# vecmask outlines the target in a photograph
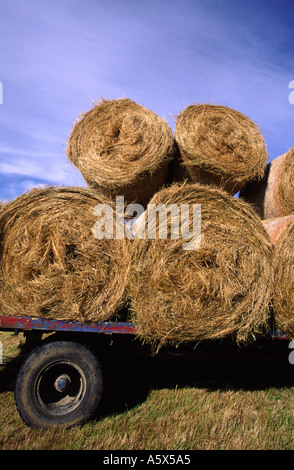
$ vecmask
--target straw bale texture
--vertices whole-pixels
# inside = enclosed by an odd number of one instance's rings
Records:
[[[194,182],[219,187],[224,189],[231,194],[237,193],[253,177],[263,177],[268,155],[263,137],[257,125],[245,115],[228,107],[208,104],[189,105],[177,118],[174,136],[180,150],[183,159]]]
[[[118,312],[123,302],[124,292],[129,266],[129,246],[125,240],[97,240],[93,234],[93,227],[98,218],[93,215],[94,207],[104,201],[84,188],[70,188],[49,187],[35,190],[23,194],[0,209],[0,300],[1,314],[12,315],[24,315],[64,320],[93,321],[105,321]]]
[[[272,243],[274,247],[273,267],[274,275],[274,288],[273,301],[274,317],[277,328],[281,330],[294,340],[294,215],[280,217],[263,221],[265,227],[271,238]]]
[[[178,343],[197,340],[231,337],[238,342],[248,341],[266,326],[269,318],[269,306],[272,294],[272,246],[261,221],[248,204],[235,198],[220,190],[196,184],[175,184],[157,193],[149,204],[176,204],[179,208],[180,204],[201,204],[201,244],[197,250],[182,250],[183,238],[171,239],[171,216],[168,217],[168,235],[166,239],[157,239],[151,240],[147,238],[149,218],[147,210],[138,220],[135,226],[137,232],[132,251],[132,266],[130,278],[130,300],[133,319],[139,326],[139,334],[145,341],[156,344]],[[145,223],[145,239],[140,239],[144,225]],[[189,220],[189,230],[193,231],[192,220]],[[160,220],[156,225],[159,234]]]
[[[268,163],[266,167],[264,178],[260,181],[251,180],[242,191],[240,195],[243,199],[252,204],[255,209],[261,218],[265,220],[289,215],[294,213],[294,146],[287,152]]]
[[[139,203],[144,205],[166,181],[168,165],[174,154],[174,141],[171,129],[167,123],[153,112],[127,98],[123,98],[115,100],[101,100],[89,111],[81,115],[75,124],[70,135],[66,150],[69,160],[79,169],[90,188],[112,199],[116,196],[124,196],[126,203]]]

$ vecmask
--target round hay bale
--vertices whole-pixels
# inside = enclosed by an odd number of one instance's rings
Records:
[[[293,147],[282,155],[273,160],[267,164],[264,178],[260,181],[251,180],[242,191],[240,196],[252,205],[263,220],[290,215],[294,212],[294,147]]]
[[[263,223],[270,236],[274,249],[273,265],[274,277],[273,305],[274,313],[274,317],[277,328],[282,330],[289,337],[294,338],[294,215],[265,220]]]
[[[124,301],[124,290],[128,274],[130,258],[129,247],[126,240],[96,239],[93,232],[93,227],[98,218],[93,215],[93,208],[104,201],[84,188],[70,188],[49,187],[35,190],[23,194],[0,209],[0,302],[1,314],[12,315],[25,315],[64,320],[89,321],[107,321],[118,312]]]
[[[171,239],[172,216],[169,212],[167,219],[168,234],[166,239],[159,239],[161,220],[157,220],[156,239],[148,239],[150,220],[147,210],[137,221],[136,226],[137,234],[133,244],[130,283],[130,302],[133,320],[138,326],[140,335],[145,341],[158,345],[183,343],[190,341],[231,337],[238,342],[247,341],[266,328],[269,316],[269,306],[272,294],[272,247],[268,236],[260,220],[248,204],[235,198],[220,190],[199,185],[185,183],[181,185],[176,184],[157,193],[150,202],[148,208],[153,204],[175,205],[188,204],[190,208],[195,204],[201,204],[201,246],[195,250],[183,250],[183,238]],[[192,217],[189,221],[189,230],[194,233]]]
[[[126,203],[139,203],[145,205],[153,195],[166,181],[168,165],[174,154],[174,141],[171,129],[167,123],[153,112],[127,98],[123,98],[115,100],[101,100],[89,111],[81,115],[72,130],[67,146],[66,152],[69,159],[81,172],[89,187],[113,200],[117,196],[124,196]]]
[[[246,182],[255,177],[263,177],[268,156],[263,136],[255,123],[245,115],[229,107],[206,104],[189,105],[177,118],[174,136],[179,148],[184,162],[194,182],[219,187],[224,189],[231,194],[236,193],[245,186]]]

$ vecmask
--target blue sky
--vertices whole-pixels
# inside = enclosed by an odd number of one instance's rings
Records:
[[[108,99],[127,97],[152,110],[167,120],[174,130],[175,116],[190,104],[201,102],[226,105],[245,113],[259,125],[266,141],[270,160],[285,152],[294,145],[294,105],[289,102],[289,84],[294,78],[294,4],[285,0],[105,0],[0,0],[0,81],[2,85],[2,102],[0,106],[0,199],[10,200],[30,188],[43,184],[86,185],[80,174],[67,160],[65,148],[73,124],[79,114],[91,108],[94,101],[102,97]]]

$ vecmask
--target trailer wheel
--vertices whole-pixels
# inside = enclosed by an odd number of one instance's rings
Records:
[[[86,422],[93,416],[100,402],[102,393],[102,375],[99,361],[89,348],[79,343],[64,341],[57,341],[39,346],[31,352],[22,365],[17,376],[15,388],[15,399],[18,412],[25,423],[32,428],[50,428],[57,425],[68,427]]]

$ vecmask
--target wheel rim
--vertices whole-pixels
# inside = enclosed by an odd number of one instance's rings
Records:
[[[74,363],[66,361],[59,361],[47,365],[39,374],[35,383],[35,395],[38,403],[41,408],[51,415],[65,415],[73,411],[79,406],[85,395],[86,389],[86,379],[82,370]]]

